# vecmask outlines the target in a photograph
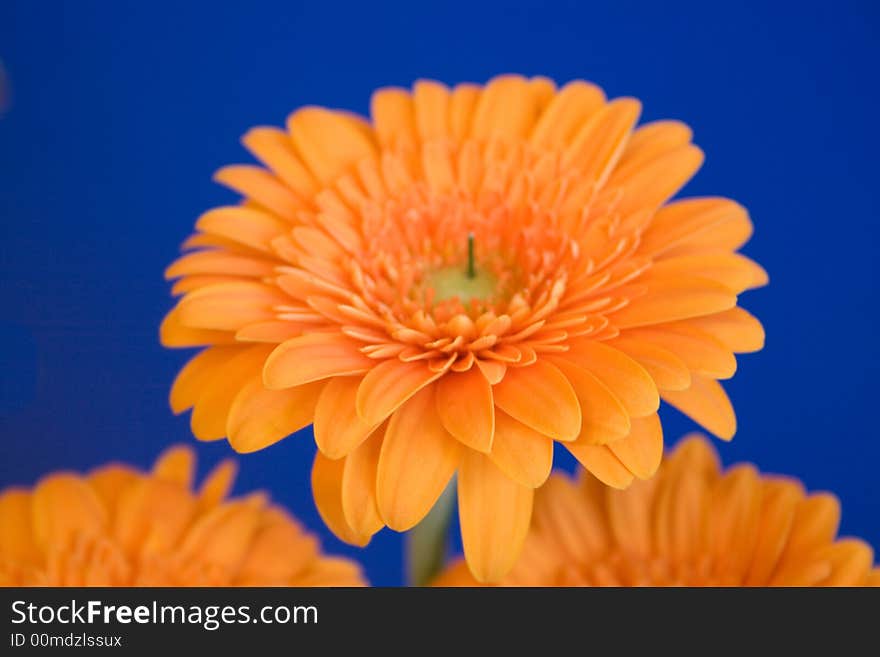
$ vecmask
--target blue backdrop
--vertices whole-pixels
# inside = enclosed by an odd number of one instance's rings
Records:
[[[292,108],[313,103],[366,112],[371,89],[388,84],[408,85],[418,77],[481,82],[500,71],[547,75],[559,81],[583,77],[597,82],[611,95],[634,95],[644,100],[644,119],[679,118],[689,123],[708,160],[686,193],[728,195],[750,208],[757,232],[745,251],[769,270],[771,286],[745,295],[741,303],[764,321],[768,336],[765,352],[740,358],[740,370],[729,386],[741,426],[732,444],[718,444],[725,461],[751,460],[764,470],[798,475],[812,489],[831,489],[843,500],[842,532],[863,537],[880,549],[879,435],[876,430],[878,355],[875,267],[878,239],[878,11],[874,2],[854,2],[576,2],[399,4],[282,1],[210,4],[110,2],[6,2],[0,7],[0,53],[13,94],[0,124],[0,211],[2,218],[0,333],[0,485],[31,483],[46,471],[59,468],[85,469],[114,457],[146,466],[161,448],[176,441],[193,444],[186,416],[172,417],[166,401],[170,382],[188,354],[160,348],[156,330],[171,301],[162,274],[201,211],[236,198],[209,180],[213,171],[225,163],[249,161],[237,138],[255,124],[281,125]],[[264,487],[322,536],[328,549],[359,557],[375,584],[401,583],[400,536],[386,529],[365,552],[343,546],[320,524],[307,484],[314,442],[304,432],[262,452],[242,458],[238,492]],[[232,452],[223,442],[197,445],[203,468]],[[694,426],[666,409],[668,442]]]

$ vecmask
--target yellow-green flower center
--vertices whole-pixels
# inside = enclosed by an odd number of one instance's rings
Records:
[[[456,297],[465,305],[469,304],[471,300],[485,300],[493,298],[497,287],[497,280],[495,276],[482,269],[475,269],[473,277],[469,275],[467,270],[457,267],[446,267],[430,273],[426,279],[427,284],[434,289],[435,301],[438,302],[452,299]]]
[[[467,263],[465,267],[455,266],[444,267],[429,274],[426,278],[426,282],[434,291],[434,301],[438,302],[458,298],[460,302],[466,305],[473,300],[483,300],[491,298],[496,291],[498,282],[496,277],[484,269],[477,268],[474,253],[474,236],[471,232],[468,237]]]

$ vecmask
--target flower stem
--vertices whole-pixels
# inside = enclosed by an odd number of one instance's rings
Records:
[[[445,564],[448,548],[448,535],[452,517],[455,498],[455,478],[449,484],[426,517],[405,535],[407,582],[409,586],[426,586],[438,574]]]
[[[476,276],[474,256],[474,235],[472,232],[468,234],[468,261],[467,274],[468,278],[472,279]]]

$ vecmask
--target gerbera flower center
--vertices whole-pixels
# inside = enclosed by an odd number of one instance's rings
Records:
[[[458,183],[441,192],[424,181],[409,180],[395,189],[391,198],[369,202],[361,207],[366,247],[351,265],[352,282],[365,302],[382,317],[424,331],[424,316],[439,324],[453,321],[490,323],[496,317],[528,314],[531,309],[552,299],[555,305],[564,291],[566,278],[579,254],[577,243],[559,226],[554,206],[536,202],[526,183],[518,193],[507,180],[481,189],[477,194]],[[389,154],[385,169],[392,169],[395,156]]]
[[[452,266],[444,267],[429,273],[425,276],[425,292],[433,295],[435,302],[441,302],[457,300],[466,307],[470,306],[472,302],[489,302],[493,301],[497,289],[498,281],[495,275],[483,267],[478,267],[475,258],[474,235],[468,235],[467,262],[465,266]]]

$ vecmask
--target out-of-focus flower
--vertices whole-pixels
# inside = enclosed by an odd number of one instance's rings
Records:
[[[670,586],[880,586],[880,569],[872,569],[873,549],[861,540],[837,537],[840,510],[838,500],[829,493],[806,494],[800,482],[790,478],[760,474],[751,464],[740,464],[721,472],[713,446],[700,435],[684,439],[649,482],[637,482],[625,491],[608,490],[589,475],[572,480],[567,474],[555,473],[536,495],[533,522],[519,561],[500,584],[511,586]],[[434,581],[437,586],[478,586],[461,559]]]
[[[53,473],[43,478],[33,489],[11,488],[0,493],[0,586],[360,586],[364,583],[359,566],[350,560],[322,555],[317,538],[307,533],[286,511],[270,505],[265,493],[254,493],[238,499],[225,500],[235,477],[235,464],[225,461],[210,474],[197,491],[193,492],[194,454],[186,447],[167,449],[148,474],[123,464],[109,464],[85,476],[65,472]]]
[[[608,101],[599,87],[577,80],[558,90],[547,78],[497,77],[484,87],[420,81],[412,90],[384,89],[373,95],[371,122],[340,111],[309,107],[291,114],[286,130],[255,128],[243,142],[266,167],[230,166],[216,177],[246,197],[240,206],[216,208],[199,217],[185,254],[166,271],[181,299],[162,324],[161,341],[171,347],[207,346],[179,374],[170,396],[176,413],[192,407],[192,432],[205,441],[225,437],[241,453],[261,449],[312,423],[318,448],[313,477],[314,494],[326,523],[343,539],[362,546],[384,525],[403,532],[422,520],[457,471],[463,543],[472,568],[482,580],[496,579],[508,571],[519,551],[531,517],[533,490],[545,481],[551,469],[554,441],[561,441],[601,482],[620,488],[652,475],[662,456],[662,429],[656,413],[661,397],[722,438],[732,438],[736,425],[732,406],[717,380],[734,375],[735,353],[759,350],[765,338],[759,321],[737,306],[737,294],[767,282],[764,270],[736,252],[750,237],[753,227],[743,207],[720,197],[667,202],[696,171],[704,158],[682,122],[662,121],[635,128],[641,105],[631,97]]]

